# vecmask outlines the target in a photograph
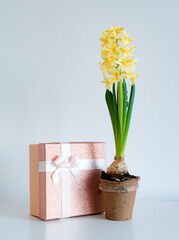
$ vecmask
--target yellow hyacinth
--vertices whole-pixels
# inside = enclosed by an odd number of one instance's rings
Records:
[[[101,81],[106,84],[106,88],[110,90],[111,88],[111,84],[115,83],[116,82],[122,81],[123,78],[127,80],[130,80],[133,85],[136,81],[137,76],[138,78],[138,74],[135,73],[135,67],[136,61],[137,61],[133,55],[133,51],[135,50],[135,47],[131,46],[131,42],[132,42],[134,38],[130,37],[129,37],[128,33],[124,30],[124,26],[123,28],[119,28],[118,26],[111,26],[108,28],[110,29],[103,32],[103,37],[99,39],[102,41],[101,48],[102,46],[101,52],[101,56],[104,62],[100,63],[100,67],[103,72],[104,81]]]

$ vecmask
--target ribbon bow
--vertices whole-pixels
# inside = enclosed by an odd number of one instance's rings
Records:
[[[61,179],[64,172],[67,171],[71,172],[75,178],[76,178],[79,183],[80,179],[80,171],[81,171],[80,167],[80,163],[81,161],[76,157],[67,157],[59,156],[55,161],[51,162],[54,165],[55,169],[52,175],[52,179],[55,186],[59,183],[60,179]]]

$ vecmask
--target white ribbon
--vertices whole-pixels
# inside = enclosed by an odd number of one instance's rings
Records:
[[[100,169],[105,169],[105,159],[85,159],[81,160],[76,157],[74,157],[70,156],[70,144],[68,143],[61,143],[61,156],[59,156],[56,160],[52,161],[40,161],[39,164],[39,172],[52,172],[52,179],[55,186],[57,186],[61,178],[62,180],[62,218],[69,217],[70,217],[71,213],[71,184],[70,177],[71,173],[79,183],[80,179],[81,170]]]
[[[77,180],[78,181],[80,181],[80,161],[78,158],[74,157],[68,157],[60,156],[54,161],[39,162],[39,172],[43,172],[53,171],[52,175],[52,179],[55,186],[57,186],[64,173],[67,171],[71,172],[73,175]],[[45,166],[45,170],[44,168]]]

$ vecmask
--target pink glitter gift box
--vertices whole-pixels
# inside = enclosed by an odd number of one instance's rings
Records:
[[[57,143],[33,144],[29,146],[30,160],[30,214],[44,220],[60,219],[60,218],[94,214],[103,212],[103,206],[102,195],[99,189],[99,179],[101,171],[105,169],[105,143],[101,142],[72,142],[70,143]]]

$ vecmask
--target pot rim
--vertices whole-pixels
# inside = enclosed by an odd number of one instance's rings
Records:
[[[115,192],[123,194],[125,194],[132,191],[136,191],[138,187],[138,182],[140,179],[140,177],[136,177],[138,178],[125,180],[121,182],[110,181],[105,179],[101,179],[100,177],[100,185],[99,187],[101,191],[106,192]]]

